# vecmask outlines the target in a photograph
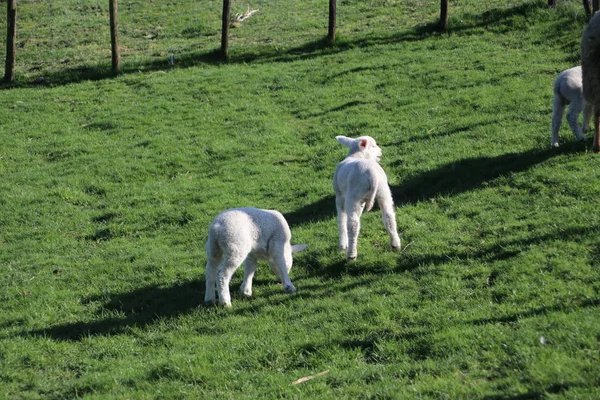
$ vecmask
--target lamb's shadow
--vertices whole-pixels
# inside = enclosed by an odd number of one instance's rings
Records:
[[[488,121],[484,121],[468,124],[461,124],[448,129],[442,129],[437,132],[416,136],[404,137],[384,146],[386,147],[397,146],[401,146],[407,143],[414,143],[430,141],[441,138],[446,138],[454,135],[472,131],[478,128],[497,124],[498,120],[490,120]]]
[[[484,157],[468,158],[449,163],[437,169],[420,174],[408,179],[400,185],[391,187],[394,199],[399,204],[405,203],[412,204],[430,199],[441,195],[445,196],[454,195],[473,190],[480,187],[484,184],[500,177],[514,173],[522,172],[553,157],[563,154],[582,152],[586,150],[586,144],[577,142],[563,144],[560,148],[534,149],[519,153],[509,153],[494,157]]]
[[[292,212],[284,214],[284,216],[290,227],[298,226],[310,222],[317,222],[331,219],[336,216],[335,201],[335,195],[328,195],[320,200],[302,207]]]
[[[189,312],[200,307],[204,307],[202,302],[204,294],[204,282],[196,280],[169,287],[160,287],[156,285],[148,286],[130,292],[111,295],[106,300],[106,296],[97,296],[86,299],[84,303],[88,304],[97,303],[105,303],[100,306],[99,314],[106,313],[120,315],[114,317],[104,318],[98,321],[69,323],[29,332],[29,334],[45,336],[60,340],[80,340],[85,337],[98,335],[102,336],[118,334],[133,326],[143,327],[165,318],[172,318]]]
[[[491,318],[477,319],[470,322],[476,325],[481,325],[503,323],[512,323],[517,322],[521,319],[530,318],[554,312],[561,312],[575,307],[580,308],[597,308],[600,304],[600,299],[597,298],[593,299],[588,299],[571,304],[568,302],[560,302],[550,306],[537,307],[522,311],[518,311],[512,314],[494,317]]]

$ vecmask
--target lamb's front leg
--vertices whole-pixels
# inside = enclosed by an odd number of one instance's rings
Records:
[[[246,296],[252,296],[252,282],[257,266],[257,260],[249,256],[246,259],[244,263],[244,278],[240,288],[241,293]]]
[[[336,204],[338,225],[339,237],[339,251],[346,251],[348,244],[347,221],[347,215],[344,209],[344,201],[340,196],[336,196]]]
[[[296,289],[291,280],[289,276],[289,269],[291,269],[292,261],[291,249],[288,248],[289,254],[285,255],[285,250],[279,251],[275,254],[272,257],[269,261],[272,269],[277,269],[279,272],[279,277],[281,278],[283,286],[283,290],[288,293],[295,293]],[[289,264],[290,268],[287,267]]]

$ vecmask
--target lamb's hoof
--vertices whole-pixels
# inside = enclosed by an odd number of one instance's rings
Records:
[[[252,295],[252,291],[241,291],[241,294],[245,297],[251,297]]]
[[[402,248],[401,247],[400,245],[393,245],[391,247],[393,252],[394,251],[398,251]]]
[[[205,299],[204,303],[208,305],[214,305],[216,304],[216,300],[214,299]]]
[[[346,257],[348,261],[351,261],[356,259],[357,257],[357,255],[349,255]]]
[[[346,252],[347,248],[348,247],[339,246],[339,248],[338,248],[340,252]]]
[[[230,303],[220,303],[220,306],[227,308],[231,308],[232,306],[233,305],[229,302]]]
[[[284,291],[287,293],[296,293],[296,288],[292,285],[288,286],[286,286],[284,287]]]

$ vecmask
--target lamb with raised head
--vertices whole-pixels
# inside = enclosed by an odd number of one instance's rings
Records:
[[[393,249],[399,249],[401,244],[397,231],[395,209],[391,192],[386,175],[379,163],[382,152],[372,137],[364,136],[354,139],[343,136],[336,136],[337,141],[350,149],[346,158],[338,164],[334,175],[333,184],[336,197],[336,203],[339,234],[339,249],[346,252],[347,259],[355,259],[357,255],[357,244],[360,227],[360,218],[364,209],[370,212],[376,199],[383,214],[383,222],[390,239],[390,243]]]
[[[584,101],[582,78],[582,69],[580,65],[572,68],[562,71],[555,80],[553,90],[554,95],[553,100],[552,127],[551,145],[554,147],[559,147],[559,132],[565,107],[569,105],[567,113],[567,120],[572,132],[579,141],[583,141],[585,138],[584,133],[588,130],[589,124],[592,114],[592,107]],[[579,114],[583,112],[583,125],[579,127],[578,120]]]
[[[600,153],[600,54],[600,13],[596,13],[590,20],[583,32],[581,42],[581,63],[582,71],[583,93],[584,99],[593,109],[594,132],[593,145],[593,150]]]
[[[256,270],[258,260],[267,260],[273,272],[282,283],[284,291],[293,294],[296,290],[289,277],[289,272],[292,266],[292,254],[305,249],[306,245],[290,245],[291,234],[288,224],[280,212],[273,210],[264,210],[249,207],[231,209],[224,211],[217,216],[210,225],[208,238],[206,244],[207,261],[206,268],[206,285],[205,302],[215,303],[215,284],[216,284],[220,305],[231,306],[231,298],[229,288],[230,281],[234,273],[243,262],[244,266],[244,276],[240,291],[247,296],[252,296],[252,280]]]

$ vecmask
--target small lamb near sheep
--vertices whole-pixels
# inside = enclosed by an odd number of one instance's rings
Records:
[[[561,72],[556,79],[553,88],[554,95],[553,100],[552,129],[551,144],[554,148],[559,146],[559,132],[565,107],[570,104],[567,114],[567,121],[575,137],[582,142],[585,138],[584,133],[588,130],[589,124],[592,114],[592,109],[591,105],[585,102],[583,95],[582,72],[581,65]],[[583,111],[583,127],[579,126],[578,121],[579,114]]]
[[[264,210],[247,207],[226,210],[217,216],[210,225],[208,239],[206,243],[207,262],[206,269],[206,285],[205,302],[215,303],[215,282],[217,288],[220,305],[231,306],[231,300],[229,285],[231,278],[240,265],[244,261],[244,277],[240,290],[246,296],[252,296],[252,280],[256,270],[258,260],[263,259],[269,262],[271,269],[282,283],[284,291],[293,294],[296,290],[289,277],[289,272],[292,266],[292,254],[305,249],[306,245],[290,245],[291,233],[288,225],[282,214],[274,210]]]
[[[360,217],[364,209],[371,211],[376,198],[383,215],[383,222],[390,239],[390,243],[393,249],[399,249],[401,245],[397,230],[395,211],[391,191],[388,185],[387,177],[379,162],[382,152],[372,137],[364,136],[354,139],[343,136],[336,136],[337,141],[350,149],[346,158],[338,164],[334,176],[333,183],[336,199],[338,226],[340,236],[339,245],[340,250],[346,250],[347,259],[355,259],[357,255],[357,244],[360,227]]]

